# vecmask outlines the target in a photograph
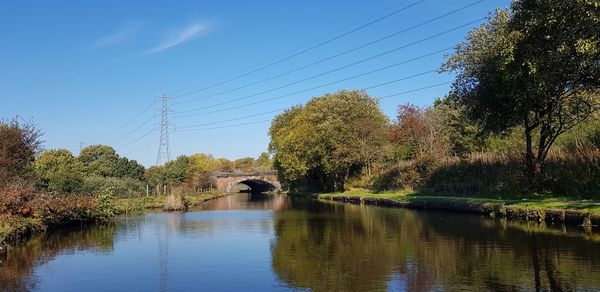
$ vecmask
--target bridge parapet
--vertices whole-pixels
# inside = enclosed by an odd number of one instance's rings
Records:
[[[251,176],[276,176],[277,174],[278,173],[274,170],[268,170],[270,171],[252,172],[217,172],[216,175],[217,178],[238,177]]]

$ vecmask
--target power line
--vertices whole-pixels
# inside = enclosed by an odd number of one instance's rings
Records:
[[[328,86],[336,82],[332,82],[327,84],[322,85],[311,88],[298,91],[288,94],[271,98],[250,103],[229,108],[212,111],[200,113],[192,115],[188,115],[184,117],[193,116],[214,113],[231,110],[247,106],[263,103],[282,98],[302,93],[323,87]],[[365,90],[371,89],[391,84],[392,83],[398,82],[418,77],[423,75],[433,73],[437,70],[429,70],[427,71],[400,78],[382,83],[378,84],[365,88]]]
[[[178,132],[197,131],[202,131],[218,129],[238,127],[239,126],[243,126],[263,123],[272,121],[272,119],[267,120],[263,120],[251,122],[243,123],[228,125],[212,127],[198,128],[191,128],[182,130],[178,130]],[[441,82],[443,83],[438,83],[418,88],[400,92],[387,95],[377,98],[379,100],[401,95],[425,90],[445,85],[451,84],[453,82]],[[223,122],[233,121],[232,120],[222,121]],[[281,111],[286,109],[276,110]],[[262,113],[265,114],[267,113]]]
[[[362,73],[345,78],[330,82],[303,90],[292,93],[284,96],[287,96],[312,90],[354,79],[362,77],[378,72],[395,67],[412,62],[446,51],[451,48],[444,48],[446,49],[439,50],[416,57],[399,62],[389,65],[373,70]],[[204,109],[216,107],[217,105],[221,105],[241,100],[260,95],[273,91],[275,91],[272,89],[266,90],[259,93],[246,96],[225,102],[215,105],[211,105],[192,109],[180,112],[183,113],[193,112]],[[181,117],[188,116],[190,115],[178,115],[175,117]],[[276,88],[279,89],[290,85],[286,85]]]
[[[244,73],[209,86],[198,89],[185,94],[178,95],[173,98],[177,98],[189,95],[203,91],[217,86],[222,85],[260,71],[293,58],[297,56],[305,53],[330,43],[343,37],[353,33],[383,20],[397,14],[425,1],[426,0],[419,0],[409,5],[396,10],[392,12],[367,23],[358,27],[347,32],[337,36],[326,40],[308,48],[300,51],[289,56],[267,64],[258,68]]]
[[[282,108],[280,109],[274,110],[266,112],[259,113],[236,118],[218,121],[210,122],[199,124],[178,127],[178,129],[185,129],[198,127],[203,126],[218,124],[234,121],[240,120],[248,118],[253,117],[279,112],[284,110],[288,108]]]
[[[138,148],[128,152],[125,153],[129,155],[135,153],[136,153],[154,144],[159,142],[159,140],[156,140],[144,145]]]
[[[130,142],[123,145],[124,146],[128,146],[133,144],[137,142],[151,134],[157,130],[155,129],[151,129],[151,130],[139,137],[134,140],[130,141]]]
[[[329,86],[335,84],[358,78],[394,67],[409,63],[449,50],[451,48],[443,48],[445,49],[438,50],[416,57],[412,58],[376,69],[355,75],[345,78],[308,88],[272,98],[266,99],[266,101],[269,101],[294,95]],[[194,112],[204,109],[215,107],[213,106],[207,106],[184,111],[181,113]],[[208,112],[205,112],[197,114],[176,115],[177,118],[194,116],[204,114]],[[257,93],[252,95],[236,99],[236,101],[258,95]],[[244,106],[249,105],[253,105],[260,102],[255,102],[243,105]],[[207,113],[213,113],[216,111],[211,111]],[[238,108],[243,106],[232,107],[234,108]],[[434,70],[427,72],[433,72]],[[216,110],[217,113],[220,110]]]
[[[267,119],[269,120],[264,120],[253,122],[243,123],[230,125],[213,127],[206,128],[190,129],[179,130],[179,132],[192,131],[200,131],[218,129],[229,128],[234,127],[250,125],[268,122],[270,122],[273,120],[271,119]]]
[[[267,78],[230,89],[204,96],[178,102],[174,103],[174,105],[187,103],[221,95],[262,83],[311,67],[358,50],[372,45],[399,35],[407,32],[422,26],[459,12],[483,2],[485,0],[479,0],[458,8],[433,18],[424,21],[409,27],[361,45],[328,57],[316,61],[276,75],[271,76]]]
[[[248,68],[250,71],[252,67],[257,67],[266,64],[302,49],[315,43],[318,43],[323,38],[329,37],[346,30],[351,28],[361,23],[371,19],[386,12],[405,4],[409,0],[405,0],[398,3],[362,19],[344,27],[312,41],[299,46],[284,53],[278,55],[265,61]],[[196,86],[204,86],[213,83],[218,82],[218,80],[209,82],[205,82],[202,84]],[[194,89],[192,87],[188,87],[188,88],[176,90],[175,92],[180,92]],[[225,79],[235,75],[236,74],[230,74],[218,79]]]
[[[211,108],[249,98],[271,92],[313,79],[345,69],[371,60],[390,54],[409,47],[443,35],[452,32],[481,21],[486,18],[480,18],[444,31],[440,32],[410,43],[378,54],[367,58],[362,59],[346,65],[315,75],[274,88],[266,90],[253,94],[237,98],[219,103],[206,106],[184,111],[180,113],[185,113],[192,112],[203,109]]]
[[[156,104],[156,101],[155,101],[141,111],[132,118],[123,124],[113,131],[106,135],[102,138],[99,140],[103,140],[112,135],[116,133],[130,124],[138,118]]]
[[[141,124],[129,132],[119,137],[117,140],[119,140],[128,136],[134,133],[149,123],[154,120],[155,117],[153,115],[150,119],[146,120]]]
[[[453,82],[441,82],[443,83],[439,83],[423,87],[406,91],[401,92],[388,95],[381,97],[379,97],[379,100],[388,98],[392,97],[409,93],[411,93],[424,90],[433,88],[438,87],[444,85],[450,84]]]

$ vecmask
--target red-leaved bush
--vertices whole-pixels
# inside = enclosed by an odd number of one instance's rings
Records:
[[[31,214],[31,210],[28,205],[31,200],[35,197],[36,190],[34,186],[28,185],[11,184],[7,186],[0,188],[0,214],[15,215],[27,216]]]

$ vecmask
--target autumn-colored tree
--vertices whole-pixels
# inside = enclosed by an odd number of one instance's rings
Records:
[[[41,132],[30,122],[22,123],[16,118],[10,121],[0,121],[0,186],[19,180],[33,180],[33,163],[36,153],[41,149]]]
[[[420,108],[411,104],[398,106],[398,115],[396,120],[389,128],[388,133],[391,140],[398,144],[404,145],[408,149],[407,158],[420,158],[437,159],[447,156],[450,151],[449,130],[447,127],[445,117],[440,111],[433,108]]]

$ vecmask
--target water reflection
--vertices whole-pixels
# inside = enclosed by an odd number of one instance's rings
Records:
[[[596,238],[578,234],[558,233],[558,230],[546,227],[514,223],[477,216],[441,212],[400,210],[348,205],[322,204],[312,206],[309,204],[300,211],[278,213],[275,222],[276,242],[272,245],[273,268],[282,280],[296,287],[310,288],[316,291],[342,290],[347,291],[382,290],[390,289],[433,290],[552,290],[598,289],[600,285],[600,246]]]
[[[323,202],[279,196],[240,194],[208,202],[195,211],[186,213],[158,213],[129,217],[121,217],[112,225],[66,230],[32,238],[28,243],[12,248],[11,253],[0,267],[0,290],[14,291],[43,290],[77,291],[140,290],[262,290],[309,289],[315,291],[432,290],[592,290],[600,287],[600,235],[583,233],[580,228],[521,223],[456,213],[379,208]]]
[[[100,253],[109,253],[113,248],[114,239],[116,232],[115,225],[110,224],[100,227],[90,228],[81,226],[79,227],[73,227],[55,231],[47,235],[36,236],[25,243],[20,245],[10,247],[10,251],[3,264],[0,268],[0,290],[5,291],[21,291],[34,290],[36,287],[36,278],[32,271],[37,267],[44,264],[62,254],[72,254],[84,250]]]

